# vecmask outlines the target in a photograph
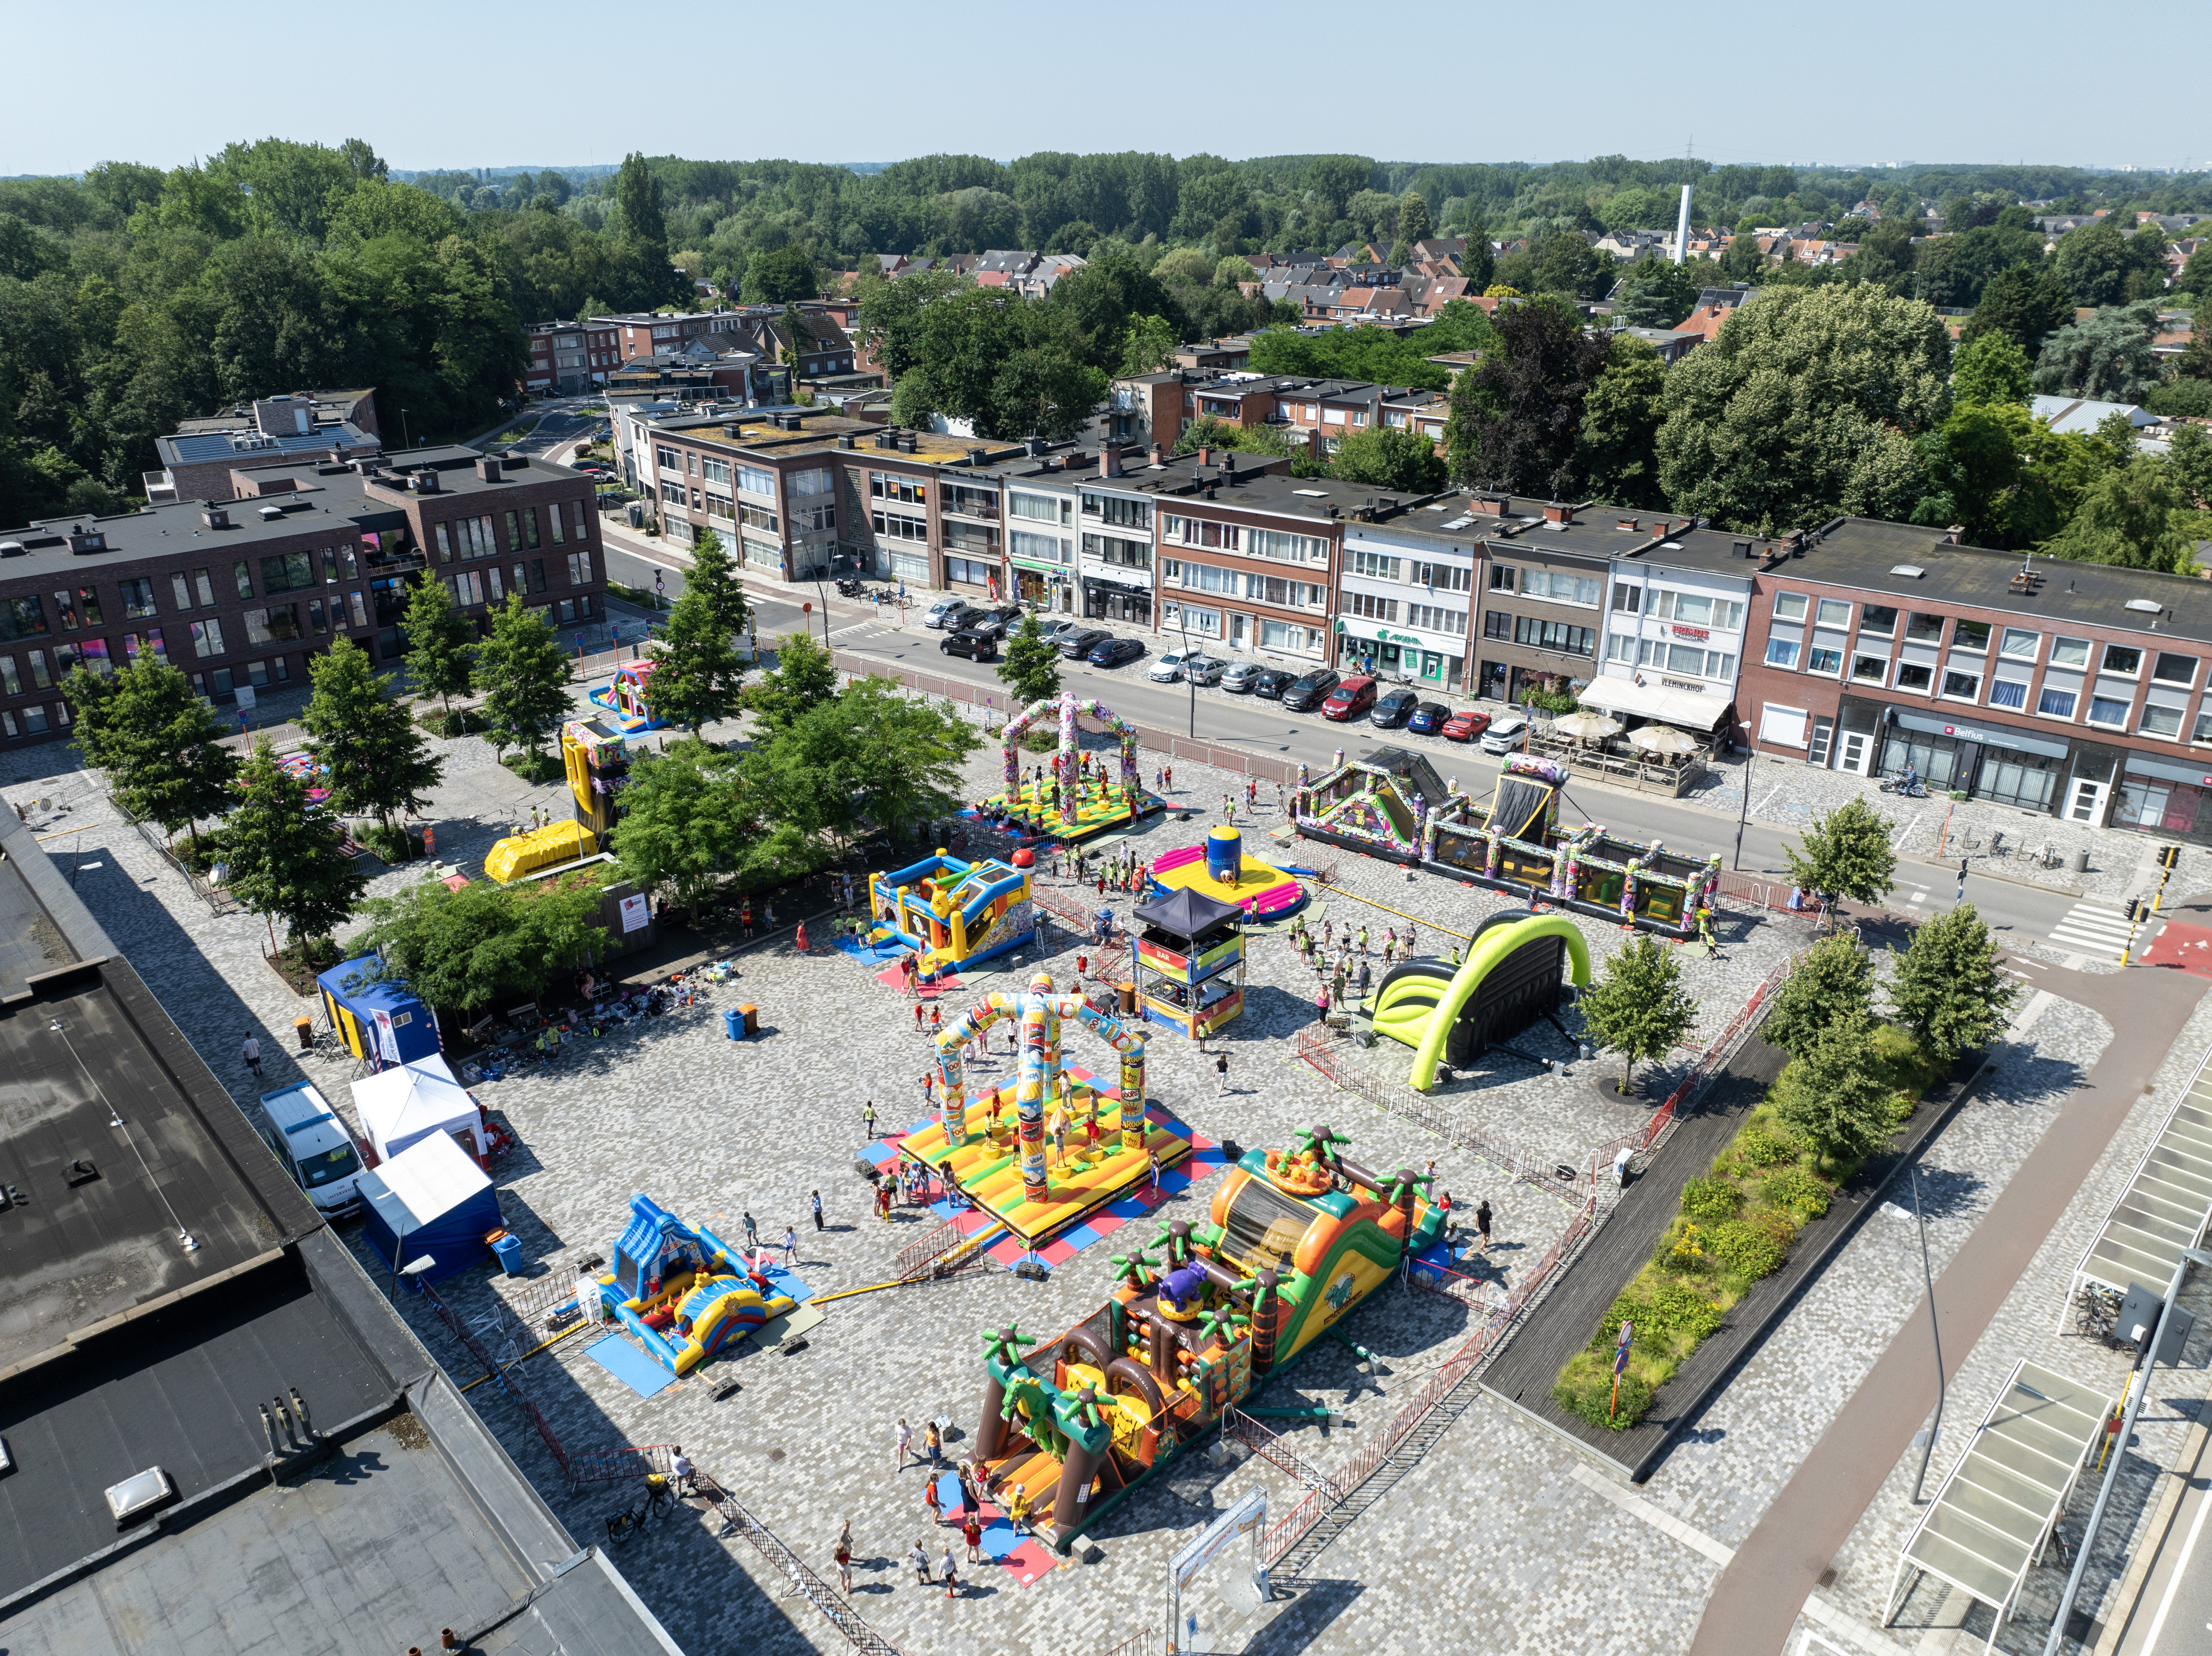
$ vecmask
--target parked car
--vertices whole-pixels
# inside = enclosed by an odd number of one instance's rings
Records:
[[[1094,646],[1086,654],[1085,658],[1091,664],[1104,668],[1112,668],[1146,654],[1145,646],[1134,638],[1107,637]]]
[[[1040,614],[1041,628],[1048,642],[1057,647],[1069,633],[1080,628],[1087,624],[1079,618],[1072,616],[1054,616]]]
[[[1212,685],[1219,682],[1229,664],[1222,659],[1194,653],[1185,658],[1184,673],[1186,679],[1202,685]]]
[[[1523,714],[1509,711],[1493,719],[1480,741],[1481,750],[1494,755],[1502,755],[1510,752],[1522,740],[1527,729],[1528,721]]]
[[[1333,721],[1343,722],[1360,718],[1370,710],[1377,699],[1378,687],[1376,680],[1370,676],[1355,676],[1341,681],[1328,695],[1321,706],[1324,717]]]
[[[1163,682],[1180,682],[1184,676],[1186,661],[1202,661],[1203,658],[1194,653],[1188,654],[1170,651],[1158,658],[1149,670],[1147,676],[1150,679]]]
[[[974,608],[966,599],[955,597],[942,599],[933,604],[924,617],[924,626],[934,629],[945,629],[965,624],[965,619]]]
[[[1483,735],[1492,722],[1490,715],[1473,709],[1465,709],[1454,713],[1444,723],[1441,733],[1446,739],[1459,742],[1472,742]]]
[[[1256,663],[1240,661],[1227,665],[1220,676],[1219,683],[1224,689],[1237,694],[1248,694],[1253,692],[1261,676],[1267,670]]]
[[[1109,635],[1104,630],[1092,627],[1084,626],[1068,629],[1060,634],[1054,642],[1066,658],[1082,659],[1097,645],[1106,640]]]
[[[998,639],[988,633],[975,628],[962,628],[947,633],[940,643],[940,652],[963,656],[981,662],[995,661],[998,658]]]
[[[1253,694],[1264,698],[1279,701],[1297,676],[1285,670],[1273,667],[1263,667],[1253,683]]]
[[[1370,715],[1370,722],[1376,728],[1395,729],[1405,725],[1419,704],[1418,694],[1411,689],[1400,688],[1389,691],[1378,698]]]
[[[1002,604],[981,610],[966,624],[969,628],[1001,639],[1008,637],[1019,624],[1025,612],[1021,604]]]
[[[1415,734],[1437,735],[1450,715],[1450,710],[1446,704],[1434,701],[1424,701],[1419,703],[1407,719],[1406,728]]]
[[[1320,706],[1324,700],[1341,682],[1340,676],[1332,670],[1323,668],[1311,670],[1297,677],[1282,691],[1281,699],[1286,711],[1308,712]]]
[[[366,1206],[356,1184],[363,1166],[353,1138],[313,1083],[306,1082],[263,1095],[249,1115],[251,1125],[320,1214],[330,1220],[350,1216]]]

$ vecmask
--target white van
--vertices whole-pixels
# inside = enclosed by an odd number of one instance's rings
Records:
[[[290,1088],[263,1095],[252,1119],[254,1128],[319,1211],[330,1221],[353,1216],[365,1205],[356,1186],[363,1165],[349,1130],[312,1083],[302,1083]]]

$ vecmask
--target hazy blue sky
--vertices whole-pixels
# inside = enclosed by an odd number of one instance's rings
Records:
[[[2089,19],[2051,0],[1766,9],[1577,5],[1117,4],[680,7],[586,5],[186,7],[131,3],[22,6],[8,27],[11,59],[40,72],[15,76],[0,112],[0,173],[76,172],[106,158],[174,166],[239,138],[367,139],[394,166],[408,167],[611,163],[632,149],[702,158],[875,161],[946,149],[1009,158],[1038,149],[1208,151],[1230,156],[1340,150],[1389,160],[1506,161],[1695,153],[1724,162],[2040,161],[2080,165],[2203,166],[2212,140],[2185,109],[2081,94],[2067,48]]]

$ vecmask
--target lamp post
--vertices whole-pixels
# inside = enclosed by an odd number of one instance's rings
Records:
[[[409,434],[409,428],[406,416],[409,411],[403,407],[399,411],[402,419],[403,431],[403,443],[407,448],[411,449],[411,440]]]
[[[1940,1331],[1933,1295],[1932,1270],[1925,1221],[1918,1190],[1917,1162],[1907,1168],[1911,1186],[1915,1216],[1917,1222],[1923,1259],[1923,1272],[1930,1319],[1931,1340],[1935,1350],[1938,1396],[1934,1420],[1918,1436],[1923,1453],[1912,1497],[1913,1504],[1918,1504],[1936,1436],[1939,1431],[1946,1396],[1945,1379],[1940,1346]]]
[[[1731,859],[1731,871],[1740,871],[1741,850],[1747,820],[1747,809],[1756,749],[1747,741],[1745,767],[1739,823]]]
[[[1183,675],[1189,695],[1189,735],[1194,740],[1195,737],[1195,682],[1189,670],[1190,642],[1188,638],[1186,607],[1178,604],[1178,625],[1184,644],[1184,664]]]

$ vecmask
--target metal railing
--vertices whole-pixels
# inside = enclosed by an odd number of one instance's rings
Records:
[[[569,1459],[568,1479],[572,1489],[592,1484],[622,1483],[657,1474],[668,1477],[672,1470],[671,1454],[681,1446],[665,1444],[643,1445],[575,1452]]]
[[[1224,1414],[1221,1429],[1223,1436],[1246,1445],[1271,1465],[1302,1483],[1309,1490],[1322,1492],[1341,1498],[1334,1481],[1310,1465],[1285,1439],[1233,1406]]]
[[[207,905],[212,916],[218,918],[241,911],[242,906],[226,889],[215,886],[177,857],[157,827],[133,816],[117,800],[114,807],[149,846],[185,881],[194,895]]]
[[[529,1396],[512,1368],[499,1365],[431,1284],[423,1282],[420,1289],[441,1320],[529,1420],[562,1471],[564,1479],[574,1481],[574,1461],[538,1405]]]
[[[904,1656],[899,1647],[873,1630],[830,1584],[823,1580],[727,1490],[713,1478],[702,1475],[694,1479],[697,1489],[725,1521],[724,1536],[740,1535],[820,1611],[854,1648],[874,1656]]]

